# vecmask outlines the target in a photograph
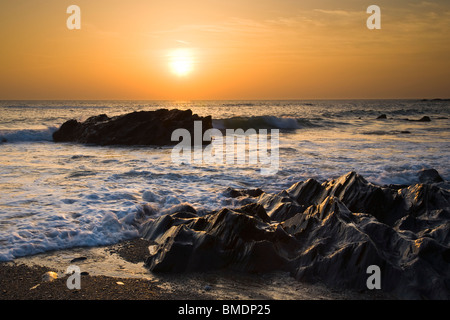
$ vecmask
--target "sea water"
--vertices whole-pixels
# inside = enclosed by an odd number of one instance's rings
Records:
[[[350,171],[356,171],[369,181],[380,185],[393,184],[412,184],[418,182],[417,172],[424,168],[435,168],[445,180],[450,180],[450,102],[443,100],[351,100],[347,101],[189,101],[185,102],[163,101],[0,101],[0,262],[46,251],[76,247],[108,245],[139,236],[139,221],[144,206],[156,215],[173,212],[181,204],[188,203],[202,214],[225,207],[234,207],[240,204],[238,200],[230,198],[225,191],[229,187],[239,189],[260,188],[267,192],[279,192],[297,182],[312,178],[323,181],[335,178]],[[190,109],[201,116],[212,115],[214,127],[220,129],[279,129],[279,168],[275,175],[261,176],[259,166],[244,164],[231,164],[173,163],[171,156],[172,147],[112,146],[96,146],[73,143],[53,143],[52,134],[61,124],[70,119],[84,120],[91,116],[102,114],[113,116],[141,110],[154,110],[162,108]],[[424,115],[430,117],[430,122],[409,121],[421,119]],[[386,114],[387,119],[376,119],[380,114]]]

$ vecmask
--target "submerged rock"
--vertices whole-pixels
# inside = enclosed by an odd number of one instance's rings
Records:
[[[419,181],[422,183],[427,183],[429,184],[442,182],[444,181],[443,179],[435,169],[422,169],[418,174]]]
[[[422,118],[418,119],[410,119],[406,118],[405,120],[407,121],[420,122],[431,122],[431,118],[428,116],[423,116]]]
[[[424,116],[420,119],[416,121],[421,122],[431,122],[431,121],[430,117],[426,116]]]
[[[62,125],[57,131],[53,133],[53,140],[56,142],[73,142],[104,145],[174,145],[179,143],[179,141],[171,141],[171,137],[174,130],[179,129],[186,129],[191,133],[191,137],[194,137],[194,121],[202,121],[202,135],[208,129],[212,128],[212,120],[210,116],[203,117],[193,114],[191,110],[175,110],[160,109],[155,111],[145,111],[135,112],[110,118],[104,114],[91,117],[81,123],[76,120],[69,120]],[[206,144],[211,142],[203,142]]]
[[[244,197],[257,197],[264,193],[264,191],[258,188],[254,189],[243,189],[239,190],[228,187],[224,192],[224,194],[228,195],[228,196],[233,198]]]
[[[202,216],[187,212],[173,213],[147,220],[142,227],[142,237],[154,243],[152,253],[146,261],[146,266],[154,272],[178,272],[201,271],[226,268],[246,272],[266,272],[278,270],[288,271],[295,278],[301,281],[312,282],[320,281],[330,286],[367,291],[368,267],[376,264],[381,270],[381,289],[400,298],[413,299],[450,299],[450,192],[436,185],[422,184],[407,186],[383,187],[372,184],[353,171],[341,177],[321,183],[312,179],[298,183],[277,194],[264,193],[252,203],[240,208],[232,209],[227,208]]]

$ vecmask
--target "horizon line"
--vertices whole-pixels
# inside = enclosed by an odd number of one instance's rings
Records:
[[[450,100],[450,98],[287,98],[277,99],[273,98],[269,99],[248,99],[250,98],[242,99],[235,99],[237,98],[229,99],[53,99],[0,99],[0,101],[168,101],[172,102],[176,101],[180,102],[197,101],[328,101],[363,100],[419,100],[430,101],[434,100],[436,101],[443,100],[441,101]]]

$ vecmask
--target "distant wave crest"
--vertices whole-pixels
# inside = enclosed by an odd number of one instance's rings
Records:
[[[18,129],[16,130],[12,129],[4,130],[0,130],[0,143],[21,142],[28,142],[49,141],[53,141],[52,136],[53,132],[57,130],[57,127],[49,127],[41,129]]]
[[[218,129],[238,129],[240,128],[245,130],[250,128],[259,129],[270,129],[293,130],[300,129],[308,127],[315,127],[320,126],[309,121],[311,120],[300,118],[288,118],[272,116],[253,116],[251,117],[234,117],[230,118],[213,120],[213,126]]]

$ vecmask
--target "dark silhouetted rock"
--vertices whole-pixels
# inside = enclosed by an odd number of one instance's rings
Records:
[[[312,179],[294,184],[288,189],[276,194],[263,194],[252,203],[237,209],[225,209],[202,216],[187,212],[174,213],[146,220],[141,229],[142,237],[154,243],[153,253],[146,261],[147,267],[154,272],[174,272],[201,271],[226,268],[247,272],[267,272],[277,270],[289,271],[292,276],[300,281],[311,282],[319,281],[333,287],[367,291],[367,267],[375,265],[381,269],[381,289],[403,299],[450,299],[450,192],[436,185],[422,184],[407,186],[378,186],[370,183],[353,171],[336,179],[320,183]]]
[[[146,223],[143,227],[142,235],[145,239],[157,242],[156,253],[147,259],[146,264],[153,272],[171,272],[202,271],[214,269],[228,268],[250,272],[262,272],[282,269],[286,267],[289,255],[294,253],[295,240],[280,228],[272,228],[268,222],[264,222],[258,217],[228,209],[222,209],[221,211],[203,217],[187,218],[179,218],[172,215],[167,215]]]
[[[79,257],[75,258],[70,261],[70,263],[74,263],[84,261],[88,258],[86,257]]]
[[[337,179],[325,182],[321,184],[311,178],[308,181],[295,184],[286,190],[290,197],[297,203],[305,208],[314,205],[322,203],[324,199],[330,196],[335,197],[341,201],[353,212],[362,212],[369,213],[386,223],[391,220],[388,215],[390,207],[393,205],[394,197],[394,191],[390,189],[374,185],[368,182],[361,176],[353,172],[351,172]]]
[[[407,118],[408,119],[404,119],[408,121],[421,122],[431,122],[431,118],[428,116],[424,116],[421,118],[416,120],[414,119],[409,119]]]
[[[383,114],[379,116],[378,115],[377,119],[387,119],[387,118],[386,114]]]
[[[429,122],[431,121],[430,117],[426,116],[424,116],[420,119],[416,121],[423,122]]]
[[[244,189],[238,190],[231,188],[227,188],[224,193],[226,195],[233,198],[244,197],[259,197],[262,193],[263,195],[264,191],[258,188],[254,189]]]
[[[69,120],[62,125],[53,135],[54,142],[73,142],[102,145],[174,145],[179,143],[179,141],[171,141],[171,137],[174,130],[183,128],[188,130],[191,133],[192,141],[194,141],[194,121],[202,121],[202,134],[208,129],[212,128],[212,121],[210,116],[203,117],[193,114],[191,110],[175,110],[160,109],[155,111],[145,111],[135,112],[111,118],[104,114],[91,117],[81,123],[76,120]],[[203,142],[206,144],[211,142]]]
[[[422,183],[426,183],[429,184],[442,182],[444,181],[443,179],[435,169],[423,169],[425,170],[421,170],[418,174],[419,181]]]

